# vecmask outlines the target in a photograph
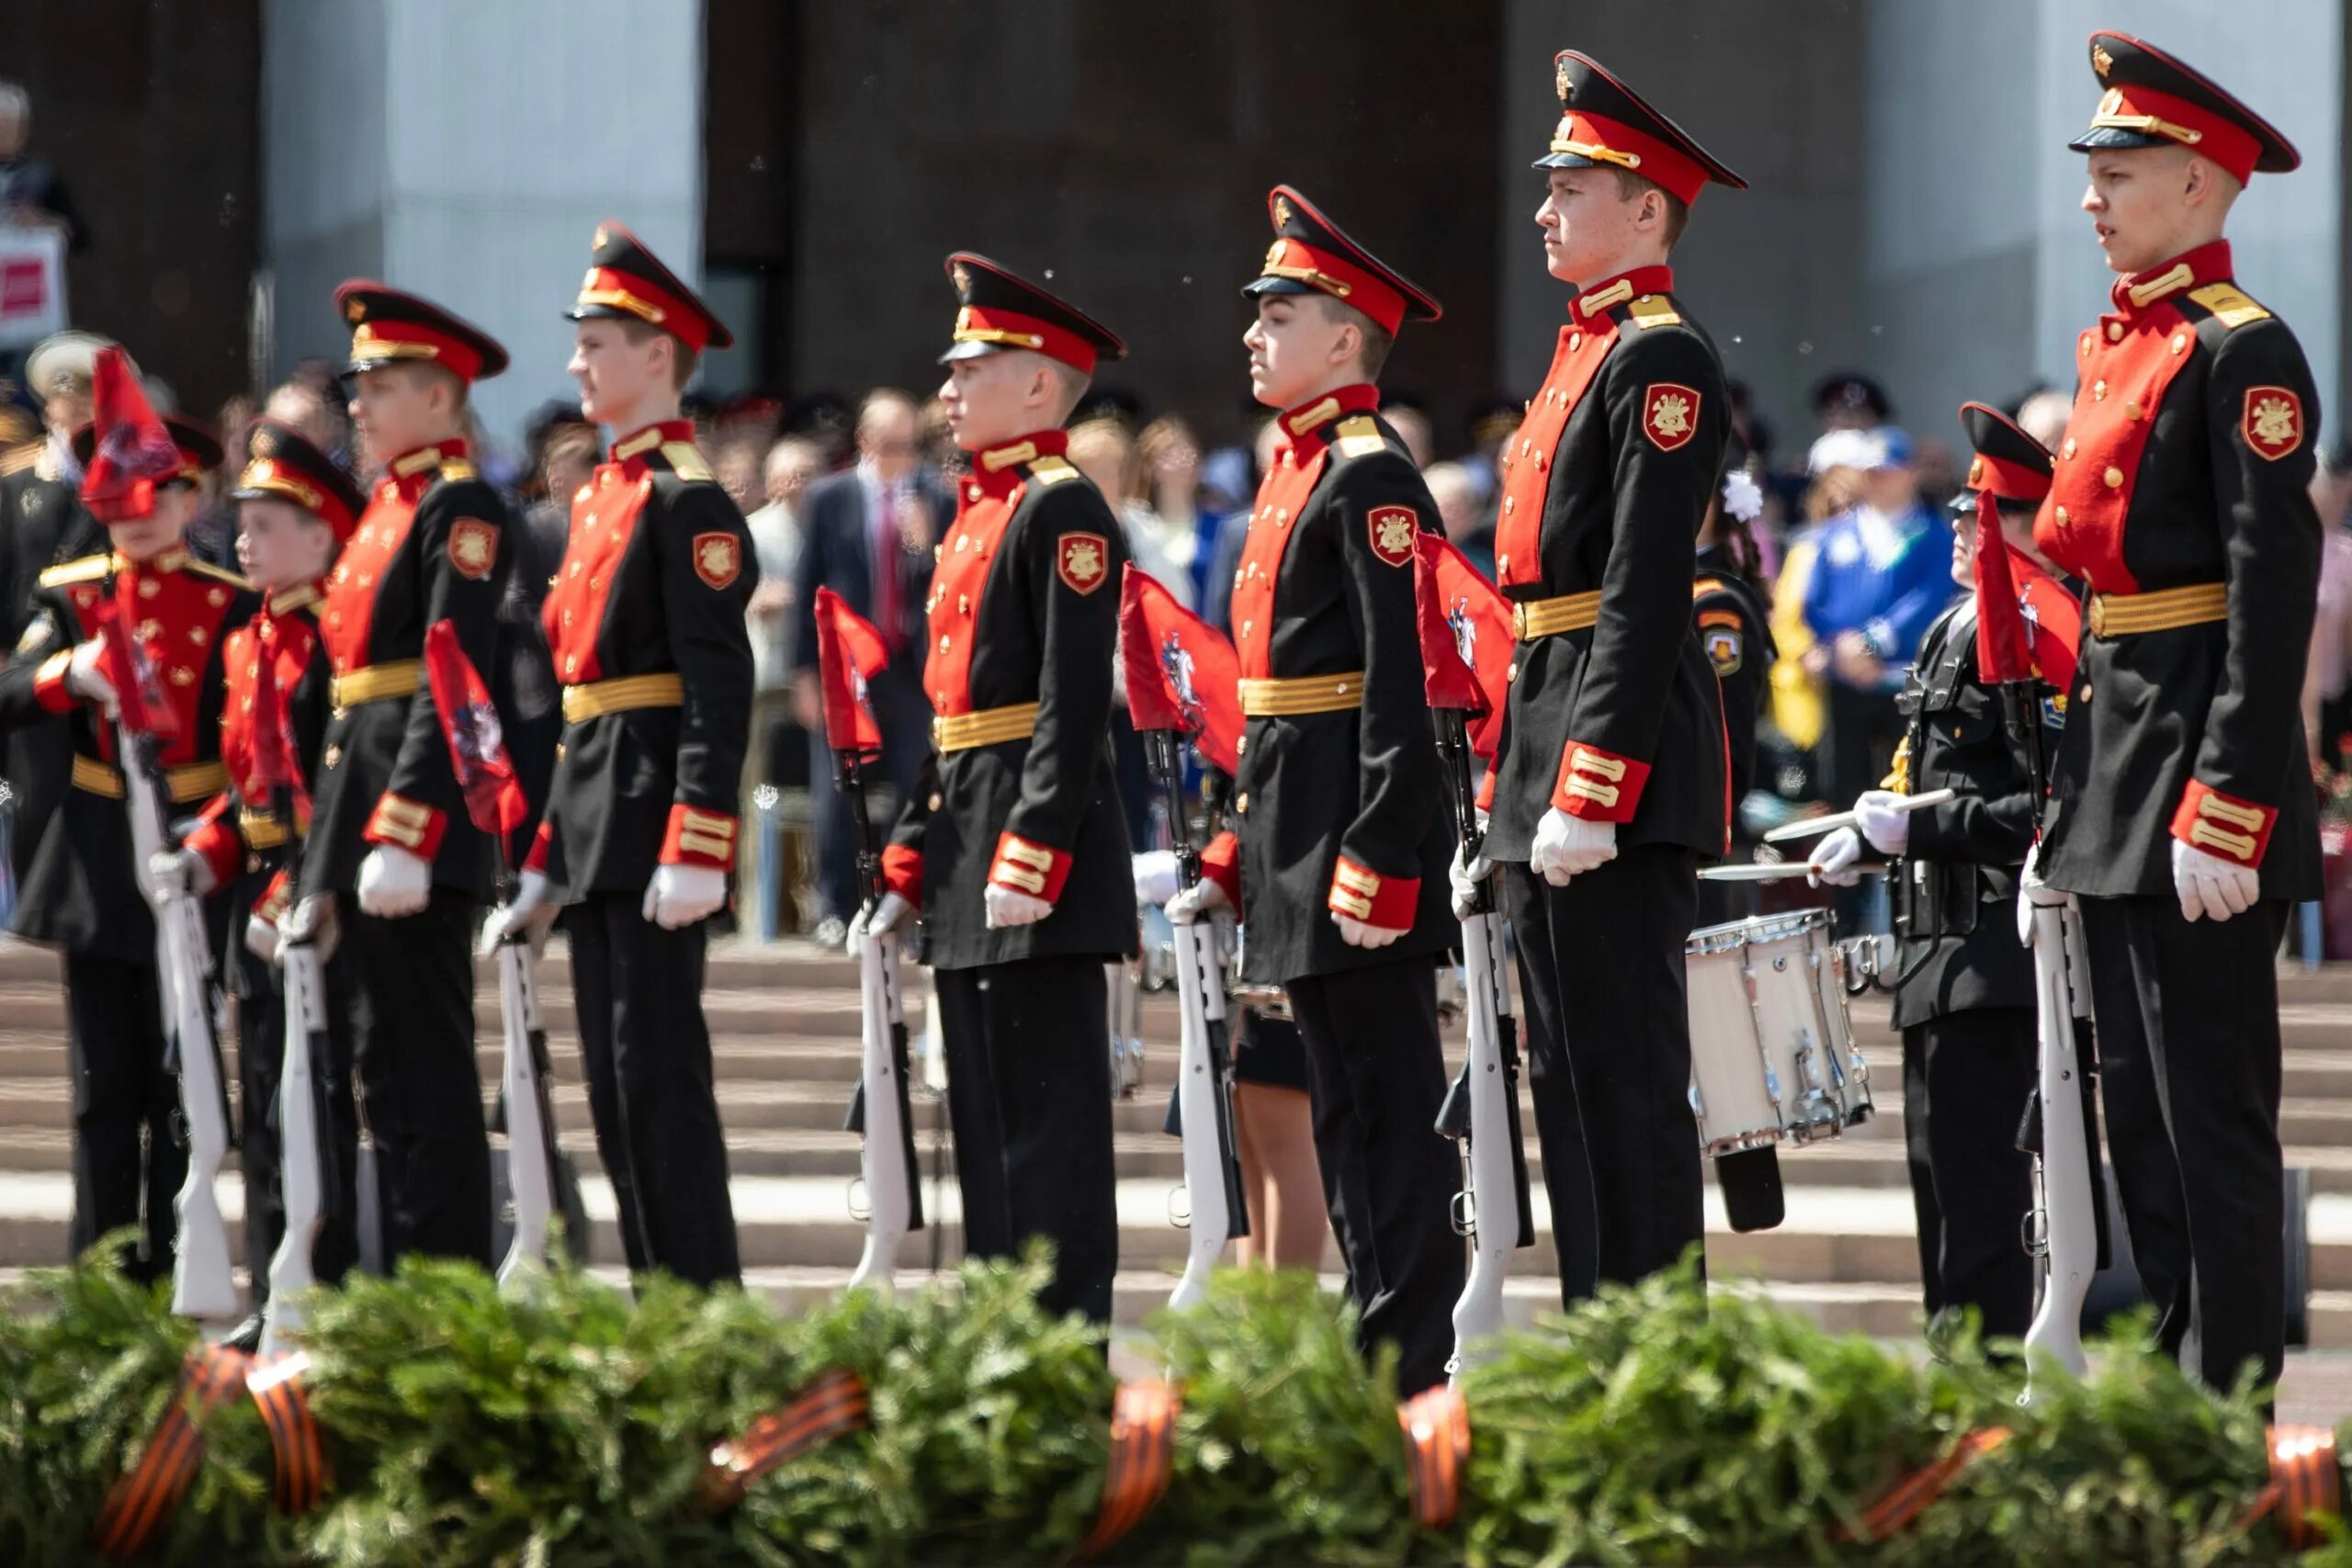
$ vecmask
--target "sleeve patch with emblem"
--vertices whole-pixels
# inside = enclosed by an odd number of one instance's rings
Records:
[[[2303,408],[2297,392],[2278,386],[2256,386],[2245,392],[2241,429],[2246,443],[2256,455],[2275,461],[2297,450],[2302,443],[2304,432]]]
[[[1671,452],[1689,443],[1694,437],[1702,394],[1690,388],[1671,383],[1651,384],[1645,391],[1643,402],[1643,432],[1660,451]]]
[[[1076,592],[1085,595],[1093,592],[1107,579],[1108,550],[1107,541],[1102,536],[1091,533],[1074,532],[1061,536],[1057,545],[1057,571],[1063,583]]]
[[[448,558],[458,574],[469,580],[479,581],[489,577],[496,562],[499,533],[493,525],[479,519],[464,518],[454,523],[448,536],[447,549]]]
[[[1741,635],[1736,628],[1709,627],[1704,629],[1702,637],[1704,649],[1719,677],[1725,677],[1736,672],[1741,667],[1743,656]]]
[[[1368,513],[1367,524],[1370,546],[1374,556],[1384,563],[1395,567],[1402,567],[1411,562],[1419,528],[1418,515],[1411,507],[1394,505],[1372,508]]]
[[[694,569],[698,578],[714,590],[723,590],[732,584],[740,575],[741,564],[740,542],[731,532],[714,531],[695,535],[692,541]]]

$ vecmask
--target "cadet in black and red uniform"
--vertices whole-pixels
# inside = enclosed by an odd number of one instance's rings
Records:
[[[942,399],[956,441],[973,458],[932,581],[923,694],[934,708],[934,754],[922,792],[909,802],[885,861],[892,890],[853,931],[886,930],[919,906],[941,1014],[967,1250],[981,1257],[1009,1256],[1035,1235],[1057,1247],[1057,1275],[1042,1298],[1049,1309],[1108,1320],[1117,1255],[1104,964],[1136,952],[1128,840],[1110,761],[1108,733],[1124,535],[1104,497],[1066,459],[1065,423],[1101,360],[1125,355],[1121,340],[1073,307],[984,257],[962,252],[946,260],[959,304]]]
[[[202,892],[227,888],[231,910],[221,961],[226,987],[239,998],[239,1061],[243,1112],[239,1160],[245,1193],[245,1258],[256,1277],[265,1271],[284,1233],[280,1119],[275,1108],[284,1059],[283,979],[273,963],[275,922],[286,910],[293,853],[309,827],[308,793],[317,776],[328,720],[331,674],[318,621],[324,578],[366,503],[362,492],[334,462],[288,423],[266,417],[255,423],[248,446],[250,460],[235,484],[240,558],[261,595],[257,613],[225,640],[226,694],[220,718],[220,755],[228,776],[179,851],[186,883]],[[356,1191],[356,1123],[351,1090],[347,1006],[329,1005],[332,1058],[313,1065],[324,1110],[321,1131],[334,1166],[328,1190],[334,1201],[314,1244],[312,1266],[320,1280],[337,1280],[357,1258]],[[256,700],[266,660],[274,697],[267,712]],[[330,987],[339,1003],[343,964],[329,959]],[[264,928],[258,951],[247,938],[248,914]],[[266,772],[265,746],[277,768],[293,767],[291,778]]]
[[[725,325],[624,226],[610,221],[596,231],[590,268],[569,315],[579,323],[571,365],[586,418],[616,431],[608,458],[573,499],[569,546],[541,614],[563,693],[564,727],[546,813],[516,901],[484,931],[487,952],[510,920],[565,912],[589,1097],[602,1162],[613,1183],[631,1270],[662,1269],[702,1286],[738,1280],[741,1266],[703,1004],[707,918],[723,907],[738,840],[738,786],[749,729],[753,674],[743,612],[759,576],[743,519],[696,447],[679,399],[703,349],[732,345]]]
[[[184,420],[165,419],[183,467],[155,485],[151,513],[107,524],[114,551],[52,566],[40,574],[31,619],[0,685],[0,728],[59,722],[72,736],[70,773],[59,804],[33,851],[12,926],[17,935],[63,950],[74,1127],[74,1206],[69,1234],[76,1254],[114,1228],[144,1223],[144,1241],[125,1269],[144,1280],[170,1275],[175,1251],[174,1198],[187,1172],[175,1078],[165,1068],[156,924],[135,863],[116,727],[104,709],[113,693],[98,665],[97,611],[111,601],[135,630],[176,728],[161,753],[166,809],[194,812],[220,790],[226,775],[219,756],[226,636],[253,614],[256,600],[240,578],[192,559],[182,542],[203,475],[222,455],[213,434]],[[75,454],[86,466],[94,445],[87,426],[74,438]]]
[[[1425,694],[1414,585],[1415,539],[1436,525],[1437,508],[1401,440],[1378,415],[1377,375],[1404,321],[1438,319],[1439,303],[1346,235],[1295,189],[1278,186],[1268,197],[1275,240],[1246,293],[1258,300],[1258,318],[1247,333],[1254,396],[1276,409],[1283,443],[1257,495],[1230,601],[1246,724],[1234,807],[1239,829],[1216,840],[1204,858],[1212,878],[1169,906],[1172,919],[1226,901],[1243,911],[1245,979],[1284,986],[1306,1054],[1319,1166],[1364,1340],[1397,1348],[1400,1391],[1410,1393],[1443,1380],[1453,1344],[1451,1313],[1464,1282],[1464,1251],[1448,1216],[1460,1177],[1457,1152],[1433,1128],[1447,1089],[1435,1001],[1435,963],[1458,936],[1444,876],[1454,839]]]
[[[1715,672],[1692,625],[1693,546],[1722,470],[1730,409],[1723,370],[1713,343],[1675,296],[1668,255],[1702,186],[1744,182],[1597,63],[1570,50],[1555,60],[1563,113],[1544,158],[1550,193],[1539,215],[1551,275],[1577,288],[1544,383],[1501,457],[1497,580],[1513,604],[1521,646],[1493,789],[1486,856],[1511,865],[1509,901],[1538,1043],[1558,1043],[1532,1076],[1565,1295],[1573,1302],[1604,1280],[1630,1280],[1675,1263],[1702,1235],[1701,1164],[1691,1104],[1682,953],[1696,917],[1695,863],[1726,849],[1726,745]]]
[[[1749,527],[1761,510],[1762,493],[1746,467],[1749,454],[1746,441],[1734,430],[1727,442],[1724,478],[1703,522],[1695,560],[1691,611],[1695,634],[1717,677],[1724,720],[1726,776],[1732,840],[1741,843],[1737,810],[1753,784],[1757,723],[1770,693],[1770,675],[1778,653],[1770,631],[1770,601],[1757,581],[1757,555]],[[1698,918],[1702,926],[1719,923],[1754,913],[1752,890],[1736,883],[1708,882],[1700,885]]]
[[[469,819],[421,663],[425,629],[447,618],[476,669],[491,671],[502,582],[503,502],[471,463],[462,431],[468,387],[507,367],[507,353],[482,332],[428,301],[374,282],[352,280],[336,290],[335,302],[351,327],[352,417],[384,469],[328,581],[320,620],[332,671],[330,716],[302,867],[297,920],[322,919],[330,897],[355,1001],[354,1044],[365,1118],[376,1150],[387,1259],[417,1253],[491,1262],[490,1160],[476,1060],[471,945],[476,914],[491,891],[496,848]]]
[[[2034,897],[2077,896],[2100,1035],[2151,1061],[2187,1207],[2191,1264],[2161,1327],[2169,1346],[2193,1331],[2205,1380],[2227,1387],[2246,1361],[2275,1381],[2283,1357],[2280,1054],[2274,956],[2291,903],[2319,896],[2315,808],[2297,703],[2314,612],[2321,531],[2309,492],[2321,410],[2311,373],[2292,331],[2235,284],[2223,221],[2252,174],[2294,170],[2300,155],[2278,131],[2201,73],[2121,33],[2098,32],[2088,51],[2103,92],[2089,130],[2069,145],[2090,155],[2086,210],[2117,277],[2110,310],[2077,339],[2075,400],[2035,535],[2041,551],[2089,589],[2078,671],[2056,762]],[[2150,1197],[2117,1131],[2121,1198],[2137,1246]]]

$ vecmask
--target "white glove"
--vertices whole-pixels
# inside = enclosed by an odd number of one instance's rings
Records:
[[[718,868],[668,863],[659,865],[644,897],[641,917],[665,930],[675,931],[702,920],[717,911],[725,902],[726,874]]]
[[[984,898],[987,927],[991,930],[1016,928],[1041,921],[1052,912],[1054,905],[1033,895],[990,883],[984,887]]]
[[[560,909],[547,903],[548,878],[542,873],[527,870],[522,872],[514,899],[497,908],[486,918],[478,944],[479,956],[491,957],[514,931],[523,931],[535,954],[544,944],[547,934]]]
[[[1135,853],[1130,860],[1136,897],[1139,905],[1164,906],[1180,891],[1180,875],[1176,853],[1171,851],[1150,851]]]
[[[868,938],[884,935],[897,928],[912,908],[909,901],[897,893],[886,890],[879,900],[869,908],[862,908],[848,926],[845,950],[853,956],[858,955],[862,943]]]
[[[175,898],[191,894],[200,897],[211,892],[216,883],[208,862],[192,849],[157,851],[149,857],[148,866],[151,894],[158,908]]]
[[[2184,919],[2192,922],[2203,917],[2218,922],[2245,912],[2260,899],[2258,874],[2254,868],[2214,855],[2175,839],[2171,845],[2174,883]]]
[[[1838,829],[1825,836],[1816,845],[1808,863],[1807,883],[1814,886],[1851,887],[1860,883],[1862,874],[1859,863],[1863,844],[1855,829],[1849,827]]]
[[[2071,895],[2048,887],[2037,868],[2041,844],[2038,840],[2030,849],[2019,871],[2019,893],[2017,914],[2018,934],[2021,943],[2030,946],[2032,942],[2033,912],[2038,908],[2064,908],[2070,900]]]
[[[1452,909],[1458,919],[1467,920],[1474,917],[1476,890],[1492,875],[1493,863],[1482,854],[1464,863],[1462,848],[1457,844],[1449,870]]]
[[[1164,911],[1172,925],[1193,924],[1205,911],[1230,907],[1230,902],[1220,885],[1205,874],[1192,889],[1179,892],[1165,904]]]
[[[1553,886],[1566,886],[1573,876],[1594,870],[1616,857],[1616,824],[1577,818],[1555,807],[1548,809],[1538,824],[1531,852],[1531,866]]]
[[[431,866],[427,861],[397,845],[379,844],[362,861],[356,878],[357,902],[363,913],[380,918],[400,919],[421,913],[429,906],[431,892]]]
[[[333,895],[320,895],[299,900],[277,926],[269,942],[271,961],[282,965],[287,944],[310,939],[322,965],[331,958],[339,939],[339,927]],[[267,924],[256,915],[249,924],[248,942],[253,942],[252,924]]]
[[[1369,925],[1333,910],[1331,917],[1345,942],[1351,946],[1370,950],[1385,947],[1406,934],[1403,931]]]
[[[1894,857],[1904,854],[1907,842],[1910,814],[1897,805],[1904,797],[1889,791],[1873,789],[1862,792],[1854,802],[1853,811],[1860,836],[1883,855]]]
[[[280,942],[280,933],[275,922],[257,913],[248,917],[243,940],[246,950],[266,963],[277,964]]]
[[[111,712],[117,705],[116,694],[102,667],[104,646],[102,640],[94,637],[75,644],[71,650],[65,679],[67,689],[74,694]]]

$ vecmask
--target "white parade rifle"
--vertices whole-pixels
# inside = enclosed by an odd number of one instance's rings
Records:
[[[214,1187],[230,1144],[228,1100],[210,1007],[209,954],[199,896],[186,886],[159,887],[149,866],[170,839],[160,760],[164,743],[175,738],[176,719],[150,663],[116,606],[110,583],[96,619],[117,705],[116,730],[127,788],[126,795],[136,878],[154,908],[167,1058],[177,1073],[188,1155],[188,1172],[174,1204],[176,1224],[172,1312],[199,1321],[234,1318],[240,1308],[227,1226]]]

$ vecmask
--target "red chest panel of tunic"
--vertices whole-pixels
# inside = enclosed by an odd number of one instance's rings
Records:
[[[2080,383],[2054,467],[2052,487],[2035,519],[2035,541],[2052,559],[2098,592],[2135,592],[2138,583],[2125,563],[2124,535],[2134,482],[2162,399],[2196,348],[2195,329],[2170,302],[2158,302],[2134,317],[2110,314],[2078,341]]]
[[[319,637],[313,624],[302,616],[265,616],[230,633],[224,649],[225,694],[221,718],[221,756],[241,802],[267,808],[269,785],[259,773],[255,696],[265,658],[272,664],[281,713],[310,665]]]
[[[203,676],[233,592],[227,584],[178,570],[150,573],[130,567],[117,577],[114,591],[120,615],[134,632],[175,721],[175,733],[163,750],[162,765],[175,766],[201,759],[198,733]],[[85,641],[98,636],[96,614],[107,594],[102,581],[74,584],[67,592],[79,621],[79,635]],[[113,757],[113,725],[96,725],[102,755]]]
[[[1022,498],[1023,486],[1000,498],[984,491],[975,500],[967,483],[947,537],[942,544],[926,609],[928,636],[923,684],[937,716],[953,716],[973,710],[969,682],[980,603],[991,564],[1001,547],[1004,531]]]
[[[1504,586],[1542,581],[1540,544],[1544,512],[1554,457],[1566,424],[1618,338],[1615,319],[1604,310],[1580,326],[1562,329],[1552,366],[1519,431],[1506,443],[1498,464],[1503,493],[1499,506],[1496,539],[1498,582]]]
[[[415,516],[415,501],[389,482],[379,486],[329,578],[321,618],[323,637],[334,673],[341,674],[371,662],[368,649],[376,595],[386,571],[403,547]]]
[[[630,482],[619,464],[601,465],[593,482],[574,500],[565,556],[543,608],[543,623],[559,678],[567,684],[587,683],[603,678],[596,645],[615,581],[654,485],[650,476],[641,475]]]
[[[1237,571],[1229,615],[1242,678],[1260,679],[1272,677],[1272,643],[1275,626],[1277,581],[1292,531],[1317,484],[1329,455],[1329,446],[1316,440],[1311,456],[1302,458],[1296,446],[1285,449],[1261,484]]]

